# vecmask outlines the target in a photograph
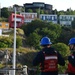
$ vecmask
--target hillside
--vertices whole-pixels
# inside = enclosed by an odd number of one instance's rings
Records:
[[[20,37],[22,40],[22,47],[25,47],[26,46],[25,41],[25,36],[23,30],[19,28],[16,28],[16,37]],[[15,29],[11,28],[7,31],[3,31],[3,35],[9,35],[9,37],[14,39],[14,30]]]
[[[36,53],[36,52],[37,51],[32,48],[26,48],[25,41],[25,36],[23,30],[18,28],[16,31],[16,33],[17,35],[15,36],[20,36],[22,39],[22,47],[17,48],[16,51],[16,60],[17,64],[24,65],[28,65],[30,68],[32,65],[32,61]],[[7,53],[9,56],[9,61],[6,63],[10,63],[7,65],[12,65],[13,54],[13,50],[15,49],[12,48],[0,48],[0,57],[1,59],[0,59],[3,65],[4,64],[5,64],[4,60],[5,62],[4,58],[5,59],[4,57],[6,53],[7,50],[9,52]],[[12,37],[14,36],[14,30],[13,29],[9,29],[11,30],[7,32],[3,32],[3,34],[6,34]],[[1,57],[2,57],[3,58],[1,58]]]

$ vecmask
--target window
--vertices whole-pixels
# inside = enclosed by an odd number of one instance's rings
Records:
[[[52,20],[52,16],[49,16],[49,20]]]
[[[62,17],[61,15],[60,20],[63,21],[63,16]]]
[[[43,17],[40,19],[45,20],[45,16],[41,16]]]
[[[34,18],[34,15],[32,15],[32,18]]]
[[[54,20],[54,16],[52,16],[52,20]]]
[[[47,16],[45,16],[45,20],[48,20]]]
[[[44,7],[44,4],[43,4],[36,3],[32,5],[39,7]]]
[[[57,16],[54,16],[54,20],[57,20]]]
[[[8,24],[6,24],[6,27],[8,27]]]

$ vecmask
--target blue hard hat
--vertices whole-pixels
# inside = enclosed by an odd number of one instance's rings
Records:
[[[74,44],[75,44],[75,38],[71,38],[69,41],[69,45]]]
[[[41,40],[40,45],[45,45],[52,44],[49,38],[47,37],[43,37]]]

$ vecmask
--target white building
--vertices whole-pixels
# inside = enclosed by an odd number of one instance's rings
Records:
[[[60,25],[65,26],[71,26],[71,22],[74,20],[75,16],[75,15],[60,15],[59,18]]]
[[[51,23],[57,24],[57,19],[58,21],[57,15],[52,15],[44,14],[40,14],[40,19],[48,22],[53,22]]]
[[[20,14],[24,16],[24,21],[25,23],[29,23],[37,18],[37,13],[31,13],[21,12]]]

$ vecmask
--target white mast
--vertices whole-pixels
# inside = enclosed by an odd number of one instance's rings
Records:
[[[15,75],[16,69],[16,6],[15,9],[15,16],[14,23],[15,21],[14,26],[14,44],[13,57],[13,75]]]

